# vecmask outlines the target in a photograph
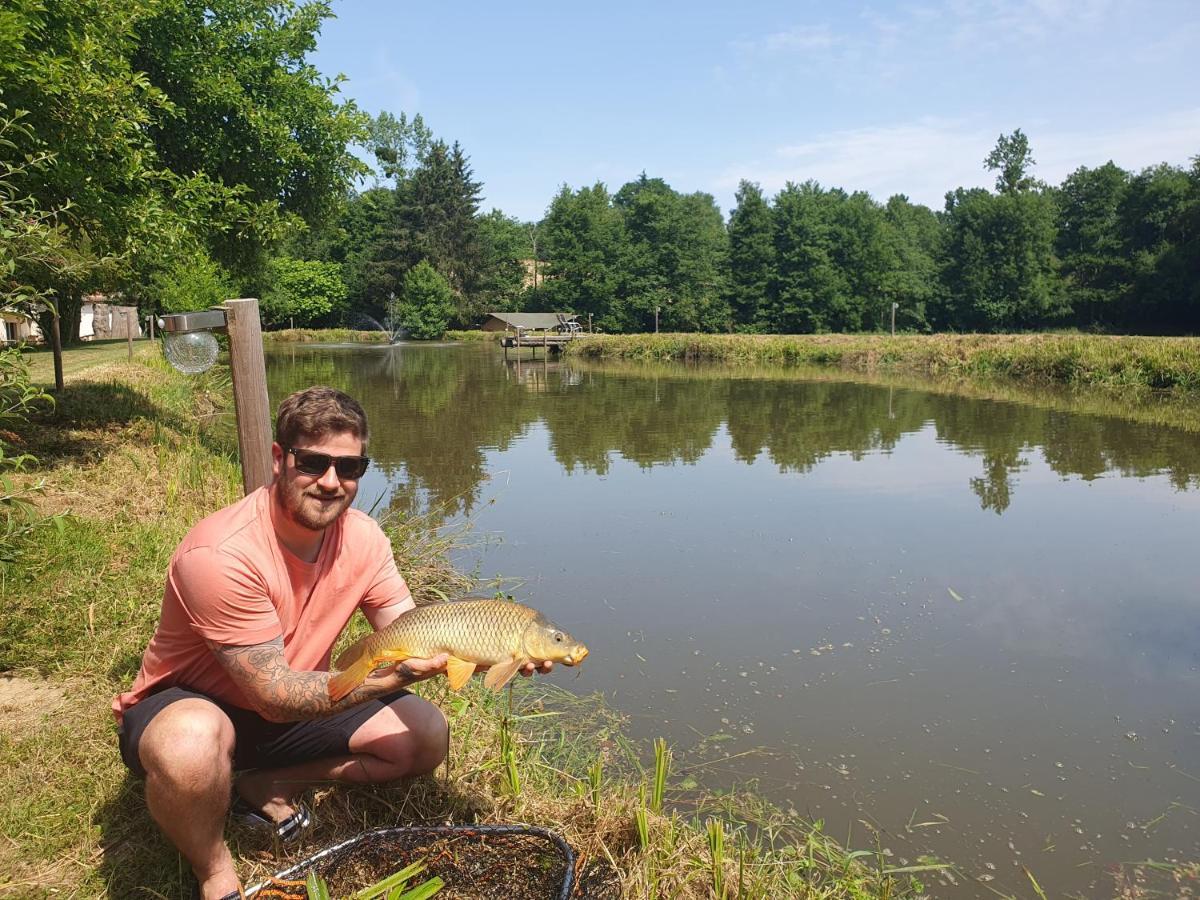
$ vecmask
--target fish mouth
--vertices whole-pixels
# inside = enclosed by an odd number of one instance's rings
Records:
[[[587,657],[589,650],[585,647],[580,647],[570,655],[566,656],[563,660],[564,664],[568,666],[573,666],[581,663]]]

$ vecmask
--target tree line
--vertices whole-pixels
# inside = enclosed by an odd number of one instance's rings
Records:
[[[1110,162],[1097,168],[1080,167],[1055,188],[1034,179],[1029,141],[1019,129],[1001,137],[983,164],[997,173],[995,190],[957,188],[946,195],[945,209],[936,212],[899,194],[880,204],[865,193],[824,187],[815,182],[789,183],[771,199],[756,184],[742,180],[727,224],[710,194],[679,194],[659,179],[639,178],[610,195],[602,185],[559,191],[539,227],[549,278],[528,302],[587,313],[606,331],[644,331],[652,328],[656,311],[663,330],[787,333],[888,330],[894,305],[896,328],[911,331],[1016,331],[1051,327],[1146,333],[1192,333],[1200,329],[1200,157],[1188,170],[1164,164],[1134,174]]]
[[[448,326],[472,327],[490,310],[573,311],[610,332],[662,330],[765,332],[875,331],[895,327],[910,331],[1003,331],[1059,327],[1147,333],[1194,333],[1200,326],[1200,157],[1188,168],[1165,164],[1134,173],[1114,164],[1078,169],[1056,187],[1037,181],[1028,140],[1019,130],[1001,137],[983,164],[997,174],[994,190],[957,188],[937,212],[897,194],[881,204],[867,194],[808,182],[790,183],[770,198],[754,182],[742,181],[728,219],[707,192],[682,193],[645,173],[611,193],[605,184],[560,188],[537,223],[480,208],[483,188],[462,145],[435,136],[420,116],[365,115],[307,60],[331,11],[327,0],[11,0],[0,15],[0,307],[42,311],[44,327],[60,321],[67,344],[77,337],[82,298],[99,291],[149,311],[200,309],[232,296],[260,296],[266,324],[404,326],[414,337],[438,336]]]

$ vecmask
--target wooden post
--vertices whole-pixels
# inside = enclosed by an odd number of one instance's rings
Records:
[[[151,341],[155,340],[155,316],[152,311],[148,317],[148,334]]]
[[[272,433],[258,303],[258,299],[235,299],[224,303],[230,347],[230,364],[233,380],[235,406],[244,490],[247,494],[272,481]]]
[[[894,336],[895,334],[895,320],[896,310],[898,305],[895,301],[891,305],[891,335]]]
[[[61,392],[64,388],[64,383],[60,324],[60,318],[56,307],[52,312],[51,323],[51,341],[54,369],[55,385],[56,391]]]
[[[127,359],[132,362],[133,354],[133,337],[132,333],[134,329],[136,320],[134,311],[131,310],[126,312],[125,316],[127,333]]]

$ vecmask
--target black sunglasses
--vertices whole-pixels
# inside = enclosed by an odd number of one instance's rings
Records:
[[[364,474],[370,463],[369,458],[364,456],[333,456],[329,454],[289,447],[285,450],[295,458],[295,468],[300,472],[308,475],[321,476],[327,472],[330,466],[334,466],[337,476],[344,480],[356,480]]]

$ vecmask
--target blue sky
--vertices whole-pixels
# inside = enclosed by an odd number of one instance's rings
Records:
[[[421,113],[437,137],[461,141],[484,188],[484,206],[526,219],[540,219],[558,187],[605,182],[613,191],[645,170],[684,192],[709,191],[728,214],[739,178],[757,181],[772,195],[790,179],[868,191],[881,201],[898,191],[940,210],[945,192],[958,186],[992,186],[981,164],[999,134],[1020,127],[1030,138],[1039,177],[1055,184],[1077,167],[1112,161],[1132,170],[1163,161],[1185,166],[1200,148],[1200,0],[1126,3],[1104,0],[933,0],[911,3],[704,2],[412,3],[401,0],[335,0],[336,20],[326,21],[313,62],[326,74],[344,73],[343,93],[369,112]]]

